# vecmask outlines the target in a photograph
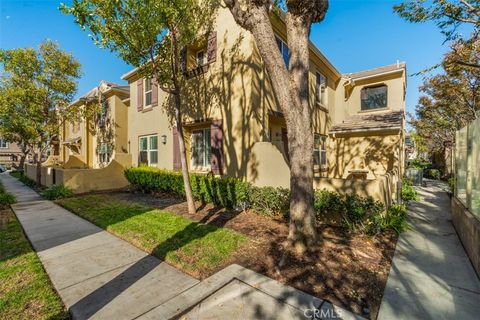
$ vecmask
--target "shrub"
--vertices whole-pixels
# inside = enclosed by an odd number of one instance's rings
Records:
[[[403,201],[408,203],[410,201],[418,201],[419,199],[418,193],[416,191],[412,185],[411,186],[408,182],[406,183],[402,183],[401,193],[401,197]]]
[[[52,186],[46,189],[42,192],[42,196],[47,199],[50,200],[60,199],[70,197],[73,195],[73,191],[69,188],[62,185],[52,185]]]
[[[290,198],[290,193],[289,189],[284,188],[266,187],[251,187],[249,197],[250,207],[256,212],[260,214],[270,216],[283,215],[284,217],[288,217],[289,206]]]
[[[9,207],[12,204],[16,202],[16,197],[13,195],[9,193],[2,192],[1,194],[0,192],[0,209],[5,209]]]
[[[229,208],[240,207],[245,208],[248,204],[250,189],[250,185],[238,179],[229,177],[216,177],[212,174],[203,175],[195,174],[190,174],[190,180],[193,197],[196,199],[206,203],[211,203]],[[185,196],[182,173],[178,172],[148,167],[138,167],[125,170],[125,176],[130,183],[136,188],[145,192],[163,192],[176,194],[181,196]]]
[[[456,181],[455,177],[450,177],[448,180],[448,185],[451,193],[453,194],[455,193]]]
[[[439,180],[441,176],[441,174],[440,170],[436,169],[429,169],[427,172],[427,176],[430,178],[437,180]]]
[[[362,232],[366,231],[365,224],[370,217],[380,215],[385,209],[383,204],[370,197],[364,198],[354,194],[350,195],[341,195],[341,194],[325,190],[317,190],[315,193],[315,200],[314,204],[317,221],[322,222],[326,217],[333,221],[341,219],[342,224],[351,230]]]
[[[416,158],[418,159],[411,160],[409,163],[408,167],[411,168],[422,169],[426,169],[430,168],[432,164],[427,160],[422,158]]]
[[[408,230],[409,226],[407,222],[407,210],[406,205],[394,204],[383,214],[370,216],[366,230],[370,234],[377,234],[381,232],[389,229],[394,230],[399,234],[404,231]]]

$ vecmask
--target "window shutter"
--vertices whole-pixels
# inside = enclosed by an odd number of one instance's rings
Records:
[[[282,128],[281,130],[282,136],[283,145],[284,145],[285,156],[288,162],[289,160],[289,156],[288,139],[288,133],[286,128]]]
[[[137,79],[137,111],[142,111],[143,109],[143,93],[144,95],[143,88],[143,79],[139,79],[138,81]]]
[[[212,63],[216,61],[217,49],[217,32],[215,31],[213,31],[208,34],[207,52],[208,58],[208,63]]]
[[[213,120],[211,126],[211,169],[214,174],[219,175],[223,175],[224,156],[223,151],[223,120]]]
[[[179,137],[178,132],[176,127],[174,127],[173,130],[173,170],[180,171],[181,169],[180,149],[179,144]]]
[[[185,47],[181,49],[180,54],[180,68],[183,73],[186,73],[187,71],[187,48]]]
[[[153,107],[158,105],[158,87],[156,78],[152,78],[152,105]]]

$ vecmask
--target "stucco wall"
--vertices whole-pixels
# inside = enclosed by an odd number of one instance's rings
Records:
[[[365,134],[367,133],[355,133],[330,135],[327,144],[327,150],[329,177],[338,178],[348,178],[351,170],[368,170],[367,179],[374,179],[395,169],[400,170],[402,151],[401,153],[402,143],[401,133],[397,131],[378,133]]]
[[[371,197],[383,203],[389,207],[396,198],[396,193],[398,178],[395,170],[379,175],[372,179],[361,180],[357,179],[351,179],[329,178],[316,176],[314,180],[314,189],[324,189],[344,194],[356,194],[363,197]],[[271,186],[289,188],[290,182],[290,170],[287,164],[280,148],[268,142],[260,142],[255,144],[252,153],[253,162],[256,166],[250,170],[255,173],[247,180],[257,186]]]
[[[456,230],[467,253],[478,276],[480,277],[480,221],[473,216],[468,210],[456,197],[452,197],[451,203],[452,213],[452,221]]]

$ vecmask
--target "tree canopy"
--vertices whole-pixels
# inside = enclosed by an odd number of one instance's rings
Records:
[[[0,80],[0,117],[2,134],[8,139],[25,144],[32,150],[36,152],[36,160],[40,161],[40,156],[50,144],[51,140],[57,136],[64,121],[78,117],[79,110],[70,106],[77,89],[77,81],[81,74],[80,69],[80,63],[71,55],[61,50],[56,42],[46,41],[39,45],[38,50],[31,48],[20,48],[8,50],[0,50],[0,64],[3,70]]]

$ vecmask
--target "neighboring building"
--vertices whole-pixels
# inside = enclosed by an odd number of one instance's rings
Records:
[[[228,9],[221,8],[218,13],[215,30],[201,41],[186,48],[184,67],[189,78],[187,92],[183,98],[184,108],[183,112],[189,166],[191,171],[239,177],[258,185],[289,186],[288,147],[285,119],[275,100],[271,85],[251,34],[237,25]],[[356,73],[341,74],[315,46],[311,43],[310,83],[315,139],[315,187],[323,187],[324,178],[375,180],[392,172],[399,178],[404,174],[404,121],[406,78],[405,62]],[[161,107],[168,103],[168,96],[149,79],[139,78],[136,68],[121,78],[129,82],[131,102],[128,108],[128,143],[134,167],[143,164],[162,168],[180,170],[180,165],[177,133],[172,124],[171,108]],[[272,21],[278,44],[286,63],[289,63],[285,26],[279,18],[273,16]]]
[[[21,148],[15,143],[11,143],[0,137],[0,164],[7,165],[12,165],[16,164],[17,166],[20,161],[22,154]]]
[[[128,153],[128,144],[127,133],[128,127],[127,108],[129,101],[129,90],[128,86],[122,86],[104,81],[101,81],[99,85],[80,98],[72,104],[80,107],[87,108],[93,104],[100,104],[101,110],[99,114],[91,119],[79,118],[78,121],[65,123],[60,134],[60,139],[54,147],[52,162],[60,165],[67,169],[82,168],[91,168],[96,169],[106,167],[115,157],[115,153]]]

